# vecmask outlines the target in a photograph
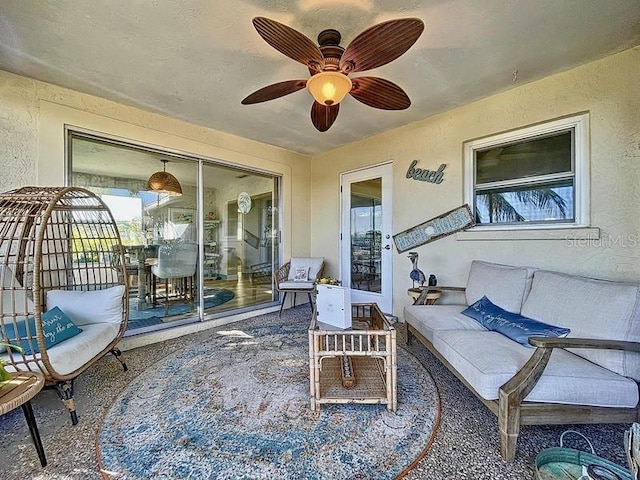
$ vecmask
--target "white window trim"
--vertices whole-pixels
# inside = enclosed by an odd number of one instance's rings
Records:
[[[473,227],[468,231],[511,230],[546,230],[589,227],[590,218],[590,180],[589,117],[588,112],[502,133],[469,141],[463,144],[464,160],[464,199],[471,207],[474,212],[475,206],[474,190],[475,178],[474,151],[565,130],[574,128],[575,154],[574,164],[575,176],[575,215],[574,222],[570,222],[552,224],[548,223],[525,224],[481,225]]]

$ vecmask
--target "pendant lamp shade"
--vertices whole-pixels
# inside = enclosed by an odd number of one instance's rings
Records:
[[[163,164],[163,171],[158,171],[151,175],[147,182],[147,190],[158,193],[164,193],[173,196],[177,196],[182,195],[182,189],[180,184],[176,177],[166,171],[166,166],[167,160],[162,160]]]

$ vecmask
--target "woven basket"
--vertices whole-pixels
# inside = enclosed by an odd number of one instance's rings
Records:
[[[588,439],[578,432],[567,430],[560,436],[560,447],[554,447],[543,450],[536,456],[534,480],[585,480],[589,478],[596,480],[633,480],[632,476],[627,469],[595,455],[594,449]],[[575,433],[583,437],[591,447],[592,453],[569,448],[563,448],[563,436],[568,433]],[[583,476],[589,466],[596,474],[590,477]]]

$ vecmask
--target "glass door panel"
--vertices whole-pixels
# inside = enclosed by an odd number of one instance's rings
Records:
[[[351,283],[352,289],[381,293],[381,271],[382,265],[381,260],[382,254],[381,233],[382,209],[381,203],[382,193],[382,183],[380,178],[351,183],[351,203],[350,207],[351,227]]]
[[[351,288],[351,300],[355,303],[377,303],[383,312],[393,312],[392,263],[391,236],[392,224],[392,164],[386,164],[341,175],[341,189],[342,229],[340,254],[342,284]]]
[[[69,132],[69,184],[86,188],[98,194],[110,209],[115,218],[124,244],[129,282],[130,311],[127,333],[142,333],[258,307],[275,301],[272,273],[278,261],[279,177],[230,167],[213,162],[145,148],[78,132]],[[173,175],[181,186],[181,196],[148,190],[148,180],[153,173],[165,171]],[[180,275],[169,276],[163,271],[167,265]],[[191,268],[186,274],[182,267]]]

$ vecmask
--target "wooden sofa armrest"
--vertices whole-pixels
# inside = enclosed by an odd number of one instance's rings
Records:
[[[545,369],[554,348],[578,348],[601,349],[613,349],[640,352],[640,343],[634,342],[615,340],[599,339],[577,338],[533,337],[529,337],[529,343],[534,346],[537,347],[533,354],[521,369],[506,383],[500,388],[501,396],[503,391],[507,395],[518,399],[519,404],[534,387]]]
[[[535,347],[552,349],[555,348],[578,348],[601,349],[612,349],[636,352],[640,352],[640,343],[634,342],[615,340],[580,338],[531,337],[529,337],[529,343]]]
[[[554,348],[579,348],[602,349],[613,349],[640,352],[640,343],[626,341],[599,339],[575,338],[564,338],[530,337],[528,342],[533,346],[537,347],[527,362],[512,378],[500,387],[499,394],[499,411],[498,415],[501,432],[507,437],[517,436],[517,428],[520,405],[524,399],[533,389],[544,372]],[[513,454],[512,448],[503,446],[505,458]]]

